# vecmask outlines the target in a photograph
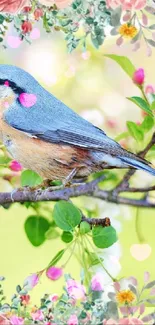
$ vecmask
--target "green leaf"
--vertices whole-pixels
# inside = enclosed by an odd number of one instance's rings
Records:
[[[65,252],[65,249],[63,249],[59,251],[54,257],[49,264],[47,268],[47,269],[57,264],[60,259],[61,259]]]
[[[100,263],[100,261],[101,261],[105,260],[102,258],[98,259],[100,258],[93,252],[90,252],[90,251],[86,249],[86,252],[88,255],[89,260],[88,261],[90,265],[91,266],[96,265]]]
[[[150,282],[143,288],[145,289],[149,289],[153,287],[154,285],[155,287],[155,280]]]
[[[115,229],[111,226],[107,227],[97,226],[93,228],[92,232],[92,236],[94,244],[99,248],[107,248],[111,246],[117,241],[117,237]]]
[[[152,117],[148,116],[146,116],[142,124],[141,125],[141,126],[145,132],[147,132],[151,130],[154,125],[154,119]]]
[[[150,30],[155,30],[155,24],[151,25],[148,27]]]
[[[41,245],[45,240],[45,234],[49,228],[50,226],[49,222],[44,217],[40,216],[29,216],[25,222],[24,226],[26,234],[29,240],[33,246],[37,247]]]
[[[87,233],[91,230],[90,224],[88,222],[84,221],[80,223],[80,233],[83,235]]]
[[[104,55],[104,56],[109,58],[113,60],[119,64],[122,68],[128,75],[128,76],[132,78],[134,73],[136,70],[136,69],[132,63],[128,58],[124,56],[120,56],[113,54],[108,54]]]
[[[65,241],[63,242],[68,243],[72,241],[73,239],[73,234],[70,232],[68,232],[64,231],[61,236],[62,241]]]
[[[27,186],[31,187],[39,185],[43,182],[43,179],[35,172],[31,170],[26,170],[22,172],[21,177],[21,185],[23,186]]]
[[[155,110],[155,101],[153,101],[151,105],[151,109],[154,110]]]
[[[104,30],[97,26],[95,26],[94,31],[94,33],[91,33],[91,38],[92,42],[95,47],[96,48],[98,49],[100,45],[102,45],[104,41],[105,36],[104,34]]]
[[[63,230],[66,231],[70,231],[74,229],[81,221],[81,216],[82,218],[80,211],[71,203],[64,201],[60,201],[55,204],[53,213],[53,217],[57,226]]]
[[[155,47],[155,41],[154,41],[151,39],[147,39],[147,42],[153,47]]]
[[[0,24],[4,24],[3,23],[5,19],[5,17],[4,16],[0,14]]]
[[[127,123],[127,127],[131,136],[136,140],[138,141],[142,141],[144,137],[144,135],[142,131],[139,127],[138,125],[137,125],[133,122],[128,121]]]
[[[142,110],[146,112],[151,116],[153,116],[152,112],[148,104],[145,100],[140,97],[136,96],[132,97],[128,97],[126,98],[135,104],[142,109]]]
[[[122,7],[120,6],[118,7],[114,10],[112,12],[110,21],[110,25],[114,27],[119,26],[120,24],[121,15],[122,11]]]

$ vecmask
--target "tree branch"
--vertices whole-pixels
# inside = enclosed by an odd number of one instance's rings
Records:
[[[155,202],[149,201],[147,193],[155,190],[155,185],[150,187],[142,188],[129,188],[129,180],[136,170],[131,169],[127,172],[118,186],[111,191],[103,190],[99,188],[98,183],[102,181],[105,177],[104,175],[99,178],[87,183],[66,188],[57,190],[51,190],[51,188],[43,189],[32,190],[31,188],[15,189],[10,193],[0,193],[0,205],[5,206],[17,202],[21,203],[28,202],[55,201],[64,200],[68,200],[71,198],[83,196],[92,197],[104,200],[105,201],[120,204],[125,204],[131,206],[140,207],[155,208]],[[138,193],[145,193],[145,197],[139,199],[135,199],[122,196],[118,195],[123,192]],[[138,153],[140,157],[144,157],[146,154],[155,143],[155,133],[154,133],[151,140],[144,150]]]

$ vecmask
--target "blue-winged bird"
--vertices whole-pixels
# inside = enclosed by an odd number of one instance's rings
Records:
[[[40,174],[44,179],[53,180],[62,180],[65,184],[65,180],[70,178],[70,176],[77,178],[85,177],[94,172],[103,170],[105,168],[126,168],[128,167],[143,170],[155,176],[155,171],[147,161],[125,150],[116,142],[107,136],[104,131],[85,120],[43,88],[29,73],[17,67],[9,65],[0,65],[0,134],[3,142],[14,159],[18,160],[25,168],[33,170]]]

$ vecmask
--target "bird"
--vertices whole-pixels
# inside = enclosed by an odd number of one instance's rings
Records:
[[[0,67],[0,139],[6,147],[8,151],[13,158],[21,163],[24,168],[32,170],[38,173],[43,179],[52,181],[59,180],[65,185],[69,182],[78,179],[88,177],[90,174],[111,168],[132,168],[145,171],[155,176],[155,170],[149,162],[142,158],[122,148],[121,145],[106,135],[104,131],[83,118],[41,86],[39,82],[30,74],[21,68],[13,65],[1,64]]]

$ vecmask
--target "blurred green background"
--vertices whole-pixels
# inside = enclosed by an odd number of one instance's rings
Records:
[[[46,34],[42,32],[41,37],[30,44],[23,43],[18,49],[7,48],[0,51],[0,63],[4,63],[16,65],[31,73],[45,88],[82,116],[105,130],[113,138],[126,129],[126,120],[132,120],[138,122],[142,120],[141,110],[125,98],[138,94],[138,90],[117,64],[108,59],[104,58],[104,54],[111,53],[128,56],[137,68],[144,67],[146,75],[146,84],[155,84],[155,49],[151,57],[146,56],[144,43],[138,52],[132,52],[131,45],[127,44],[120,48],[116,47],[114,38],[109,38],[100,49],[96,50],[90,46],[84,55],[80,48],[71,54],[67,54],[65,43],[62,35],[56,32],[52,34]],[[113,225],[117,230],[119,235],[119,243],[103,251],[104,261],[110,272],[119,277],[133,275],[142,280],[144,271],[150,271],[152,279],[155,279],[154,261],[155,257],[155,214],[154,210],[140,209],[137,234],[136,230],[136,209],[106,203],[95,200],[81,198],[76,200],[81,207],[87,206],[89,208],[97,206],[100,216],[110,217]],[[24,232],[24,222],[27,216],[34,212],[15,204],[8,211],[0,206],[0,221],[1,261],[0,274],[5,276],[7,280],[4,286],[8,298],[15,292],[15,286],[22,283],[26,276],[40,270],[46,266],[58,250],[65,246],[58,240],[47,241],[39,248],[32,247]],[[63,285],[63,279],[54,283],[43,276],[40,283],[31,293],[36,303],[44,292],[55,292],[60,293]],[[152,182],[152,177],[142,172],[137,172],[134,180],[135,184],[140,186]],[[67,266],[66,273],[71,272],[74,277],[79,278],[81,268],[74,257]],[[0,180],[0,191],[10,191],[10,186],[7,181]],[[138,147],[132,141],[129,145],[131,150],[138,151]],[[143,246],[138,238],[143,238]]]

